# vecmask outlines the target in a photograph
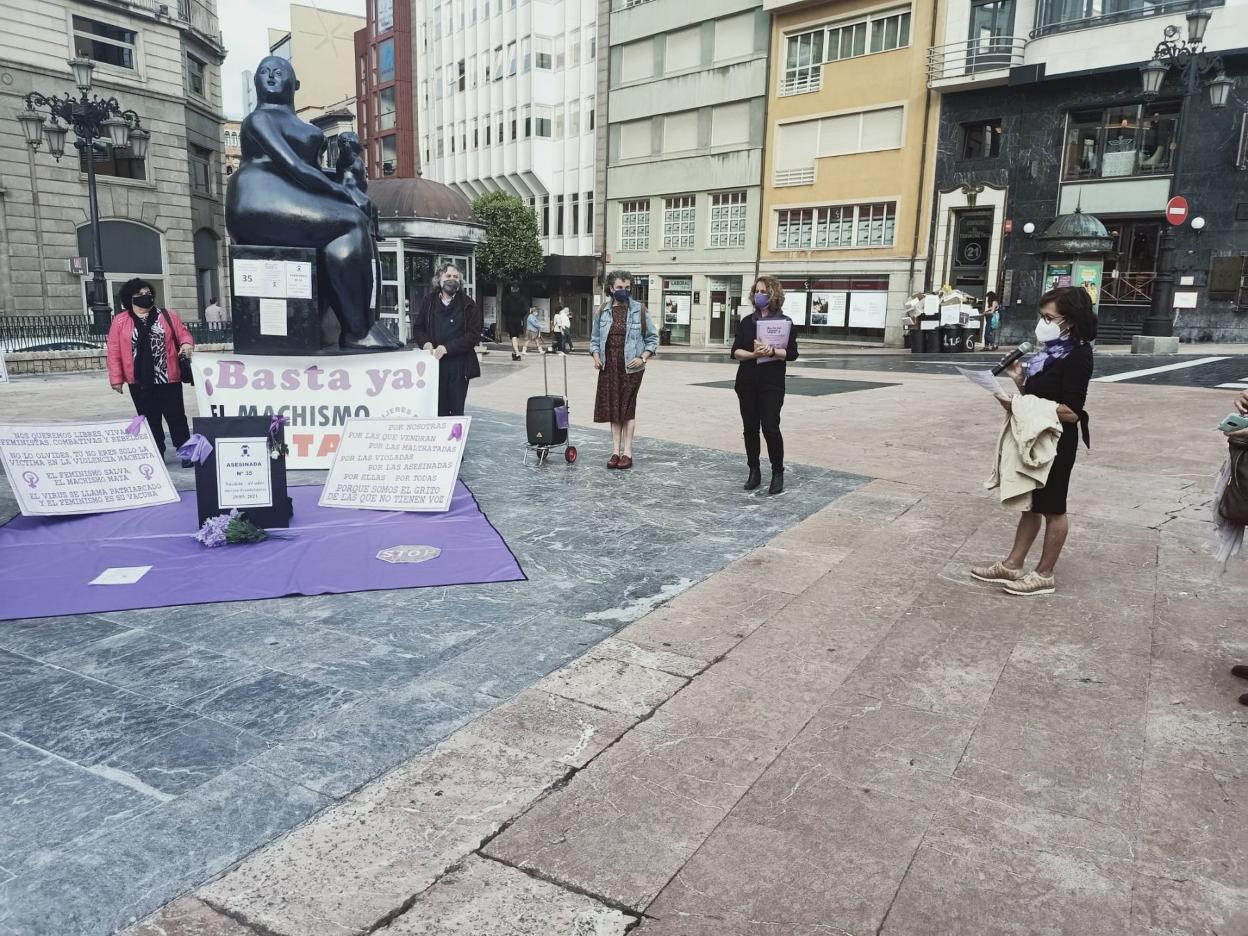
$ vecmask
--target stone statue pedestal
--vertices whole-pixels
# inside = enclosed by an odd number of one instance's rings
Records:
[[[341,353],[337,343],[338,326],[332,313],[322,309],[318,279],[317,250],[301,248],[231,245],[229,251],[231,272],[234,351],[240,354],[295,355]]]

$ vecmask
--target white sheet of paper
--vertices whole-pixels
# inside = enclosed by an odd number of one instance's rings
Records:
[[[992,374],[990,370],[983,370],[979,369],[973,370],[960,367],[956,367],[957,371],[973,383],[981,387],[995,396],[1001,396],[1005,395],[997,377]]]
[[[265,437],[217,438],[214,452],[217,474],[218,504],[221,509],[267,507],[273,506],[270,460]]]
[[[123,585],[136,583],[153,567],[150,565],[132,567],[111,567],[102,572],[88,584],[93,585]]]
[[[1177,309],[1183,308],[1188,309],[1193,309],[1197,308],[1198,292],[1175,292],[1173,296],[1173,306]]]
[[[9,379],[5,360],[4,353],[0,351],[0,383],[7,383]]]
[[[285,265],[286,275],[286,294],[288,298],[312,299],[311,263],[299,261],[287,261]]]
[[[260,334],[265,335],[286,336],[288,332],[287,317],[287,299],[261,298],[259,302],[259,326]]]
[[[257,297],[261,295],[261,260],[237,259],[233,263],[234,275],[233,282],[235,295]]]
[[[266,261],[260,261],[261,291],[260,295],[277,298],[285,298],[287,294],[287,285],[285,265],[283,261]]]

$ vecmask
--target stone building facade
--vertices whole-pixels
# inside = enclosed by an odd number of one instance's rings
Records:
[[[135,110],[152,136],[145,161],[128,158],[128,150],[95,153],[105,269],[114,305],[117,291],[128,276],[140,275],[153,282],[160,303],[196,320],[211,297],[228,306],[224,268],[225,239],[220,68],[224,55],[214,0],[8,0],[0,6],[0,315],[87,314],[90,276],[70,272],[70,258],[92,255],[86,165],[68,139],[65,156],[57,163],[43,146],[31,153],[15,118],[31,90],[50,96],[75,91],[67,60],[79,53],[96,61],[91,94],[117,97],[124,108]]]

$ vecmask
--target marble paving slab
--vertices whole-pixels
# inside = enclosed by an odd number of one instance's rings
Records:
[[[519,417],[476,410],[462,475],[530,578],[524,582],[279,599],[0,623],[0,936],[105,936],[211,878],[322,809],[526,689],[636,620],[866,482],[862,477],[793,464],[780,498],[742,492],[744,460],[738,455],[647,439],[639,440],[633,472],[608,472],[609,436],[577,427],[572,436],[582,456],[574,467],[557,460],[539,469],[522,468],[525,432]],[[13,514],[11,493],[0,481],[0,520]],[[170,468],[179,488],[194,487],[190,472]],[[291,483],[316,483],[324,473],[300,472]]]

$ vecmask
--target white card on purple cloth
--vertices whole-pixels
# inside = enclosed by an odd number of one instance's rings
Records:
[[[788,319],[780,318],[773,319],[756,319],[756,339],[773,348],[787,348],[791,331],[792,323]],[[769,363],[780,359],[772,357],[757,358],[758,363]]]

